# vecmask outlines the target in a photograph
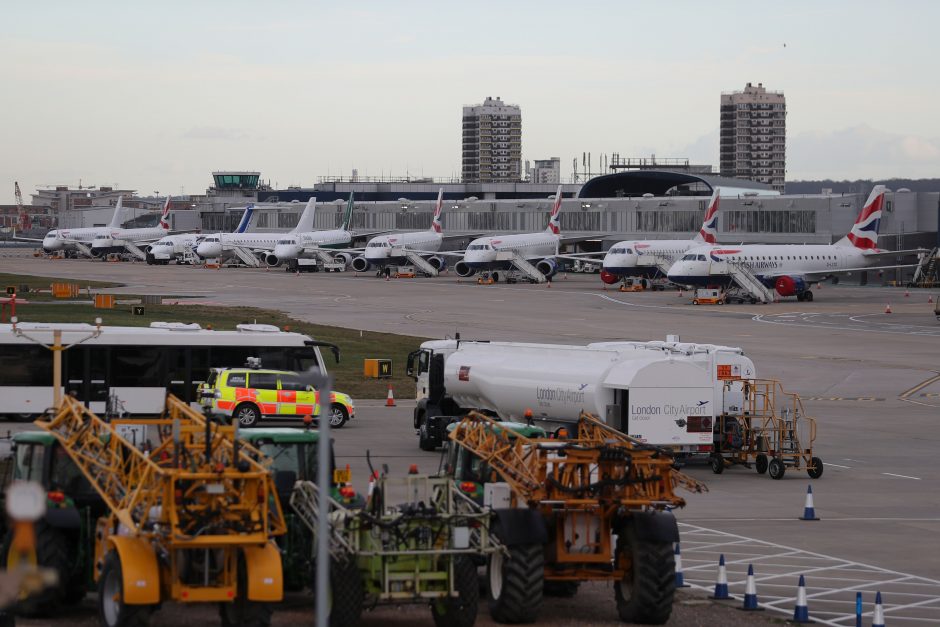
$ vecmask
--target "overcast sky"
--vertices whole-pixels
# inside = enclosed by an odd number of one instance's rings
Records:
[[[589,150],[597,167],[599,155],[682,157],[718,166],[719,94],[759,82],[787,95],[787,179],[940,176],[940,82],[938,78],[940,2],[550,2],[266,2],[217,1],[103,2],[69,0],[5,3],[0,42],[0,134],[0,202],[12,202],[14,179],[27,195],[43,184],[120,185],[146,193],[202,193],[213,170],[251,169],[278,186],[314,184],[320,175],[349,175],[355,166],[361,175],[460,176],[461,107],[494,96],[523,107],[523,159],[561,157],[563,177],[570,178],[573,158]]]

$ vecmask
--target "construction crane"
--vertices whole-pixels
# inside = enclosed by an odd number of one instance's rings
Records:
[[[54,436],[106,503],[110,513],[97,521],[95,535],[95,578],[98,583],[100,616],[107,627],[144,624],[162,602],[218,602],[224,627],[269,625],[271,616],[270,603],[282,600],[282,575],[280,554],[272,538],[287,531],[274,480],[258,451],[237,440],[237,426],[216,425],[173,396],[168,396],[165,414],[158,420],[137,421],[156,434],[155,443],[148,437],[145,452],[123,437],[117,425],[103,421],[73,398],[66,395],[52,419],[37,421],[37,425]]]
[[[17,181],[15,183],[15,197],[17,206],[19,213],[19,231],[25,231],[31,228],[32,225],[31,220],[25,208],[21,192]]]

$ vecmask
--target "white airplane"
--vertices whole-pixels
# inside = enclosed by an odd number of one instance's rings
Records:
[[[878,184],[872,191],[850,232],[836,243],[829,245],[800,245],[796,244],[723,246],[707,245],[689,249],[685,255],[671,267],[668,276],[669,280],[680,285],[715,286],[729,286],[735,281],[727,271],[728,263],[738,263],[749,269],[766,287],[774,289],[782,297],[795,295],[799,301],[813,301],[812,285],[839,273],[856,272],[873,269],[887,269],[901,267],[896,265],[875,266],[883,258],[922,251],[880,251],[876,246],[886,187]]]
[[[443,206],[443,188],[440,187],[431,224],[428,230],[380,235],[369,240],[362,254],[352,259],[351,266],[357,272],[364,272],[373,267],[381,269],[391,265],[404,265],[409,263],[407,252],[417,253],[431,265],[437,272],[446,268],[446,256],[433,254],[440,250],[444,240],[441,218]]]
[[[41,242],[43,250],[47,253],[59,251],[65,251],[67,255],[75,251],[80,251],[84,254],[94,254],[90,247],[96,237],[120,226],[123,210],[122,197],[119,197],[109,224],[104,227],[90,227],[70,229],[52,229],[41,239],[16,237],[16,240]]]
[[[701,229],[693,238],[680,240],[627,240],[616,243],[607,252],[602,260],[580,257],[580,262],[601,266],[600,277],[605,284],[613,284],[629,277],[653,278],[658,274],[662,274],[661,266],[669,267],[690,249],[705,244],[717,244],[717,217],[720,199],[720,188],[715,188],[709,201]]]
[[[196,254],[203,259],[211,259],[220,258],[223,254],[237,247],[252,250],[273,250],[279,241],[286,236],[304,232],[311,230],[313,225],[316,199],[312,197],[308,201],[294,229],[288,232],[244,233],[223,233],[207,236],[197,245]]]
[[[195,252],[196,247],[207,236],[197,233],[185,233],[165,236],[150,246],[147,258],[148,265],[166,265],[172,260],[179,259],[189,251]],[[234,233],[244,233],[249,226],[253,213],[253,205],[248,204]]]
[[[263,251],[265,262],[272,267],[280,266],[284,261],[300,258],[310,258],[318,256],[319,251],[326,250],[331,258],[346,265],[351,261],[352,257],[349,250],[354,234],[349,231],[354,204],[354,194],[350,193],[342,223],[339,229],[295,231],[282,236],[277,240],[273,249],[264,245],[247,247]],[[337,249],[342,249],[347,252],[331,252]],[[313,220],[313,211],[311,211],[311,227]]]
[[[495,282],[499,280],[498,270],[507,270],[518,269],[513,260],[515,256],[533,264],[538,272],[546,279],[550,280],[558,271],[559,248],[562,243],[585,240],[589,237],[562,238],[560,223],[560,213],[562,201],[562,187],[558,186],[547,228],[543,232],[489,236],[474,239],[462,254],[462,259],[455,264],[454,271],[461,277],[468,277],[480,272],[488,273]]]
[[[91,249],[94,256],[101,258],[105,257],[108,253],[119,253],[129,249],[133,250],[139,244],[149,243],[161,238],[169,233],[169,224],[168,219],[171,197],[167,196],[157,227],[132,228],[114,228],[106,229],[93,239]]]

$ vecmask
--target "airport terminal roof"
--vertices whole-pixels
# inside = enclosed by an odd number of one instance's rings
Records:
[[[710,195],[715,187],[720,187],[723,195],[747,194],[766,195],[779,195],[768,185],[748,180],[678,171],[642,169],[600,176],[587,181],[580,190],[578,197],[585,198],[642,197],[645,193],[655,196],[680,195]]]

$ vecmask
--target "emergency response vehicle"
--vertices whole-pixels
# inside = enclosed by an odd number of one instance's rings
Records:
[[[210,409],[212,413],[236,418],[242,427],[252,427],[258,424],[262,418],[291,419],[301,420],[306,416],[317,416],[320,412],[318,392],[295,372],[263,369],[250,366],[241,368],[220,368],[211,370],[207,381],[202,388],[201,403]],[[330,425],[335,428],[341,428],[347,421],[355,416],[355,407],[351,397],[341,392],[331,392]]]

